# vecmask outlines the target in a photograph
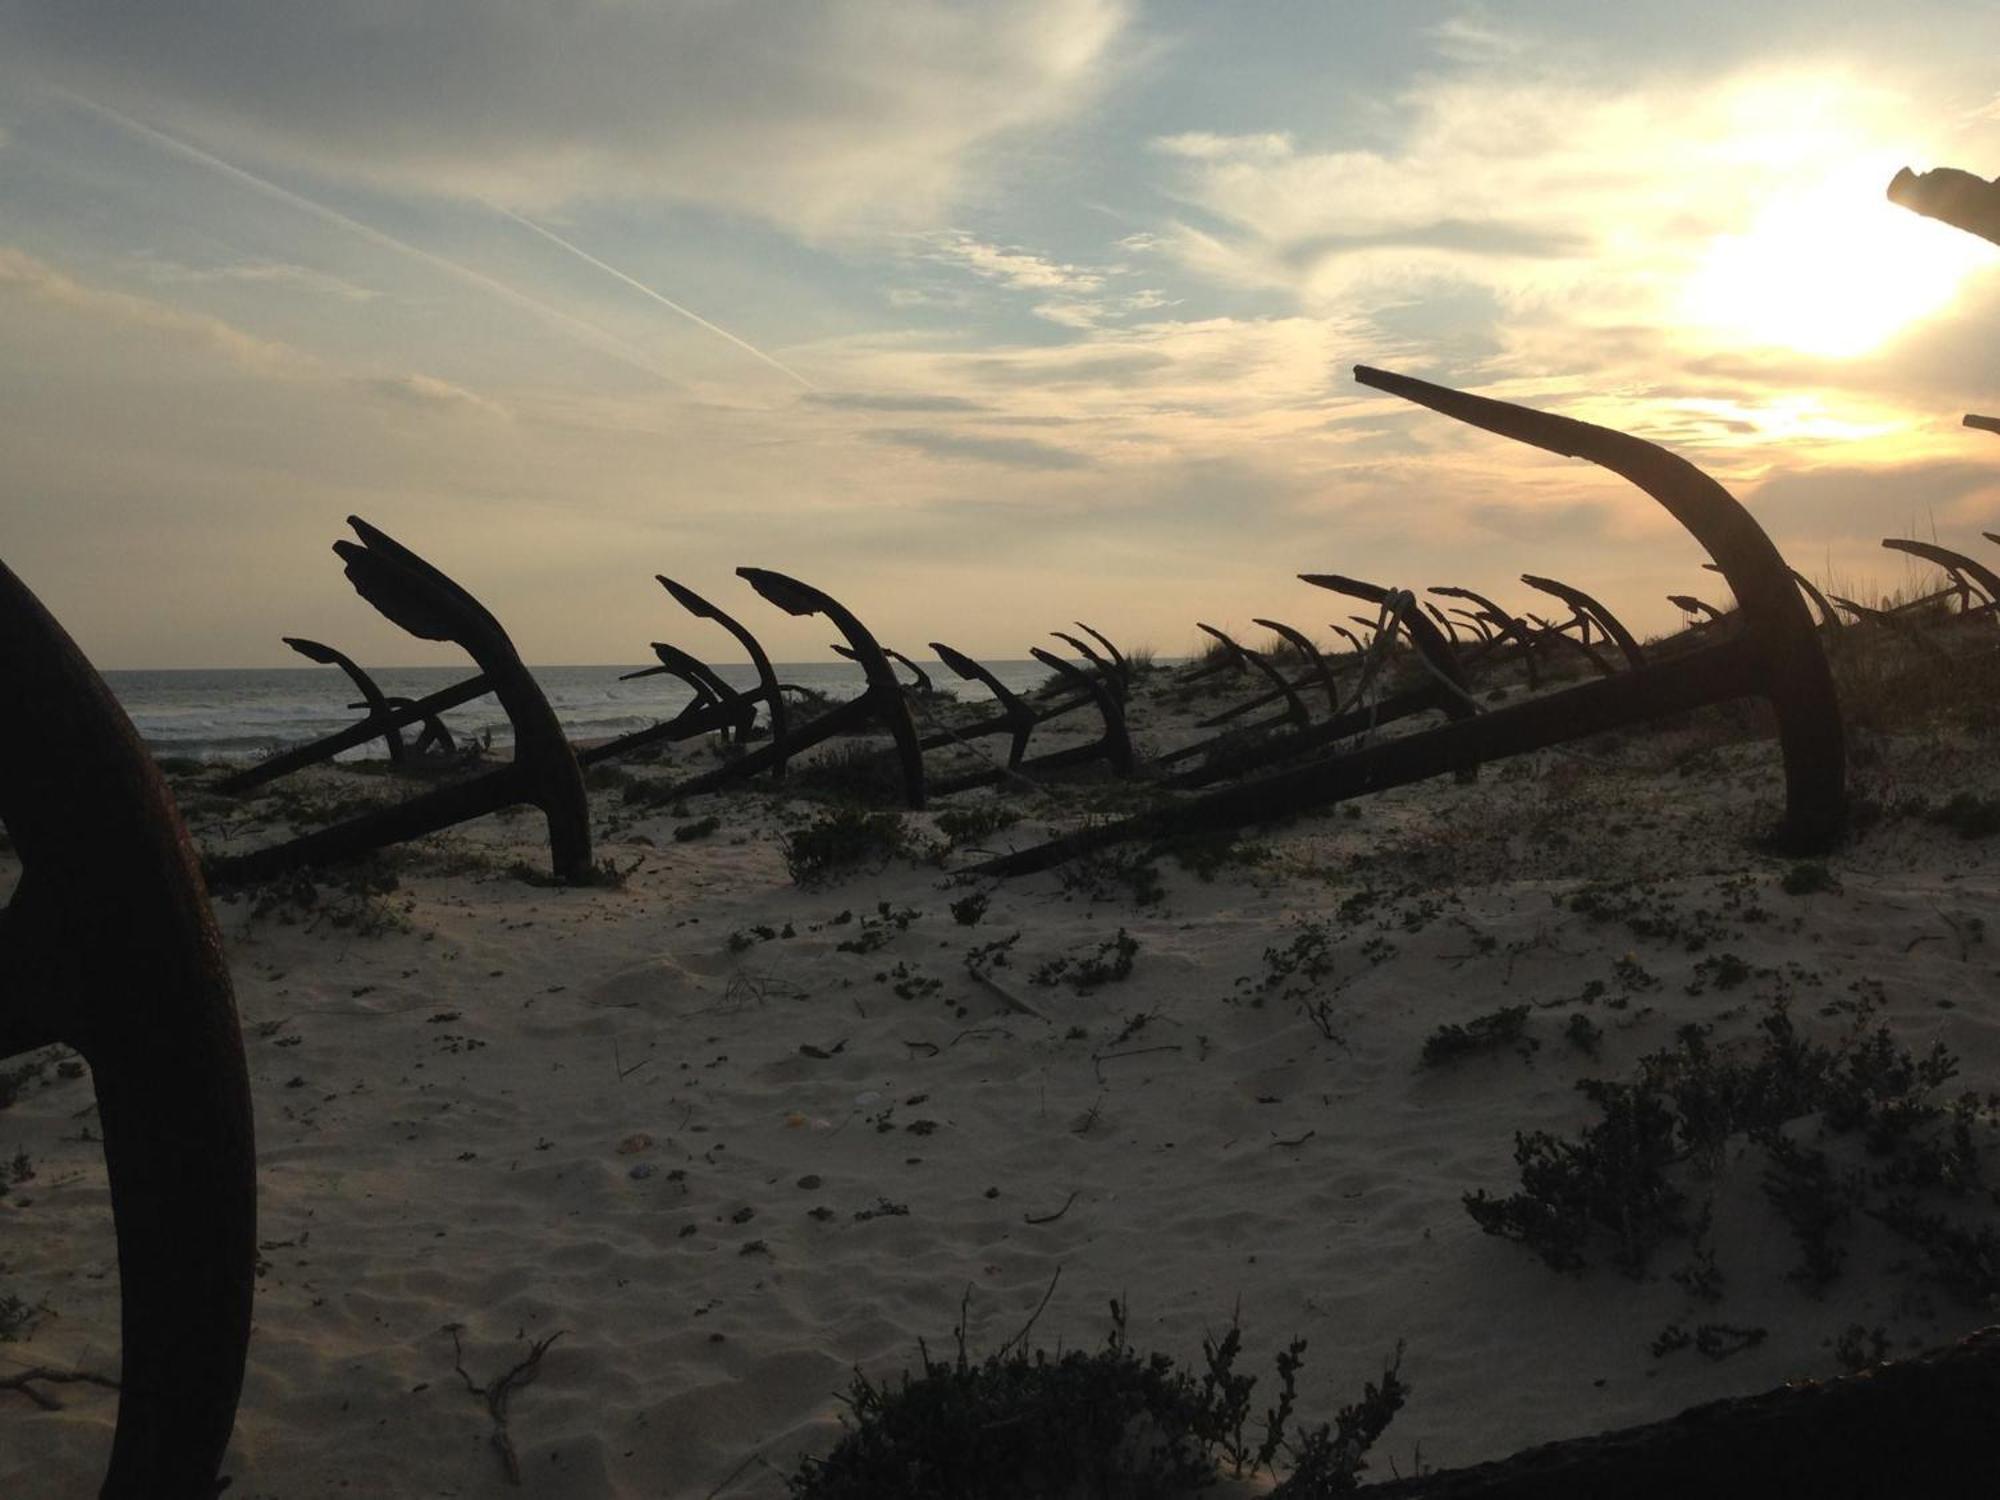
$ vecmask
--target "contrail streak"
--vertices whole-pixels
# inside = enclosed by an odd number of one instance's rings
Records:
[[[54,92],[126,130],[185,159],[214,170],[237,183],[347,231],[375,245],[412,257],[515,307],[557,325],[596,348],[662,380],[677,383],[674,377],[638,350],[603,329],[541,301],[479,271],[402,240],[250,172],[95,101],[58,86],[50,85]]]
[[[809,390],[818,390],[813,382],[750,343],[598,258],[538,223],[496,204],[491,206],[498,213],[537,234],[665,307],[725,340]]]

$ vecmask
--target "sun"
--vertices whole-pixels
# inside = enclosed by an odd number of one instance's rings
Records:
[[[1775,190],[1740,231],[1714,236],[1703,249],[1683,290],[1680,312],[1687,323],[1735,343],[1779,347],[1815,356],[1849,358],[1873,352],[1902,330],[1950,307],[1967,275],[2000,256],[1992,247],[1887,203],[1884,188],[1900,162],[1894,152],[1876,152]]]

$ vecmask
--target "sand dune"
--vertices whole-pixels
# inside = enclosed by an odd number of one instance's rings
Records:
[[[1187,1359],[1238,1310],[1259,1366],[1295,1332],[1308,1338],[1304,1403],[1330,1416],[1398,1347],[1413,1394],[1371,1470],[1462,1463],[1839,1368],[1835,1339],[1859,1324],[1901,1352],[1980,1324],[1876,1225],[1855,1226],[1847,1272],[1817,1298],[1785,1279],[1797,1252],[1759,1190],[1760,1155],[1740,1140],[1712,1187],[1722,1300],[1704,1304],[1672,1276],[1690,1250],[1669,1244],[1639,1280],[1602,1265],[1564,1276],[1469,1219],[1461,1195],[1512,1190],[1516,1130],[1574,1131],[1592,1116],[1574,1081],[1619,1076],[1697,1021],[1725,1048],[1781,993],[1811,1035],[1837,1035],[1867,998],[1913,1049],[1944,1041],[1962,1060],[1953,1089],[1997,1087],[2000,849],[1905,813],[1913,793],[2000,792],[1990,753],[1938,737],[1867,744],[1861,790],[1891,808],[1808,889],[1746,836],[1776,820],[1776,752],[1702,722],[1680,731],[1585,744],[1247,835],[1210,879],[1162,859],[1154,901],[1115,863],[991,887],[976,926],[953,918],[969,853],[872,865],[805,889],[787,876],[780,840],[818,805],[763,791],[635,817],[613,785],[594,794],[603,857],[632,872],[620,888],[546,889],[507,872],[544,861],[537,817],[495,817],[394,855],[395,889],[371,893],[322,879],[310,904],[266,891],[221,903],[259,1108],[263,1261],[251,1362],[228,1472],[237,1497],[510,1494],[482,1386],[556,1334],[507,1420],[528,1494],[772,1497],[801,1456],[831,1445],[850,1367],[888,1375],[949,1341],[964,1296],[975,1351],[1014,1334],[1061,1271],[1035,1340],[1097,1344],[1111,1297],[1129,1301],[1135,1342]],[[89,1137],[88,1084],[50,1069],[0,1115],[0,1153],[33,1169],[0,1203],[0,1291],[44,1308],[23,1341],[0,1345],[0,1372],[30,1364],[115,1370],[117,1294],[102,1164]],[[0,1392],[0,1493],[93,1494],[114,1399],[70,1386],[57,1413]],[[1522,1039],[1433,1068],[1419,1062],[1435,1028],[1525,1003]],[[1003,849],[1082,816],[1097,790],[1013,798],[1021,821],[979,841]],[[1673,1323],[1766,1330],[1729,1358],[1650,1349]],[[185,797],[196,831],[238,844],[270,835],[198,793]],[[1095,957],[1113,965],[1124,933],[1131,972],[1084,988],[1068,981]],[[1619,883],[1624,916],[1577,909],[1577,892]],[[676,843],[672,829],[712,810],[718,832]],[[1572,1016],[1602,1035],[1594,1058],[1568,1037]],[[1742,976],[1719,986],[1717,956],[1741,960]],[[905,820],[930,840],[936,813]]]

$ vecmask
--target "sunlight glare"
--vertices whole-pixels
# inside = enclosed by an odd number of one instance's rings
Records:
[[[1818,356],[1849,358],[1873,351],[1902,330],[1950,306],[1969,273],[1996,260],[1995,248],[1888,204],[1884,187],[1900,162],[1895,152],[1879,152],[1843,163],[1794,188],[1780,189],[1741,232],[1711,239],[1684,289],[1683,316],[1711,333]]]

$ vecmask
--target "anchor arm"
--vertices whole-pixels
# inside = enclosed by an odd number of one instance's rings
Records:
[[[1831,674],[1788,566],[1747,510],[1721,485],[1678,455],[1629,434],[1366,367],[1356,367],[1357,380],[1465,422],[1551,452],[1584,458],[1627,479],[1666,509],[1719,564],[1744,616],[1745,633],[1763,664],[1763,690],[1777,712],[1787,783],[1787,832],[1800,847],[1832,842],[1844,826],[1846,811],[1844,736]]]
[[[1906,167],[1897,172],[1888,186],[1887,196],[1891,202],[1926,217],[1930,217],[2000,245],[2000,186],[1958,168],[1943,167],[1919,174]]]
[[[401,765],[405,758],[405,748],[397,725],[391,721],[391,706],[371,676],[355,662],[336,649],[306,638],[282,637],[282,643],[316,663],[339,666],[360,694],[371,718],[382,722],[385,748],[392,765]]]
[[[747,627],[694,591],[662,575],[656,575],[656,579],[676,602],[695,617],[711,620],[731,634],[742,646],[750,658],[759,678],[773,743],[782,744],[789,736],[789,712],[770,660],[758,639]],[[781,756],[772,763],[772,780],[783,780],[786,759]]]
[[[794,616],[823,615],[841,632],[863,670],[874,712],[889,730],[897,748],[908,807],[921,811],[926,800],[922,754],[907,703],[878,641],[853,613],[827,593],[774,570],[742,566],[736,570],[762,597]]]
[[[347,518],[361,542],[338,541],[333,546],[357,592],[393,622],[421,638],[453,641],[477,661],[510,719],[514,737],[514,766],[523,770],[523,799],[541,807],[547,823],[554,871],[561,878],[583,878],[592,869],[587,800],[580,768],[555,714],[496,618],[460,585],[411,550],[360,518]]]
[[[212,1495],[236,1412],[249,1336],[256,1262],[254,1126],[240,1033],[221,941],[186,833],[156,765],[110,692],[68,635],[19,579],[0,564],[0,815],[21,856],[23,875],[0,930],[0,991],[12,995],[16,963],[29,969],[27,995],[43,995],[53,1026],[9,1007],[6,1045],[50,1034],[81,1052],[92,1067],[117,1240],[122,1336],[119,1411],[101,1494],[114,1500]]]

